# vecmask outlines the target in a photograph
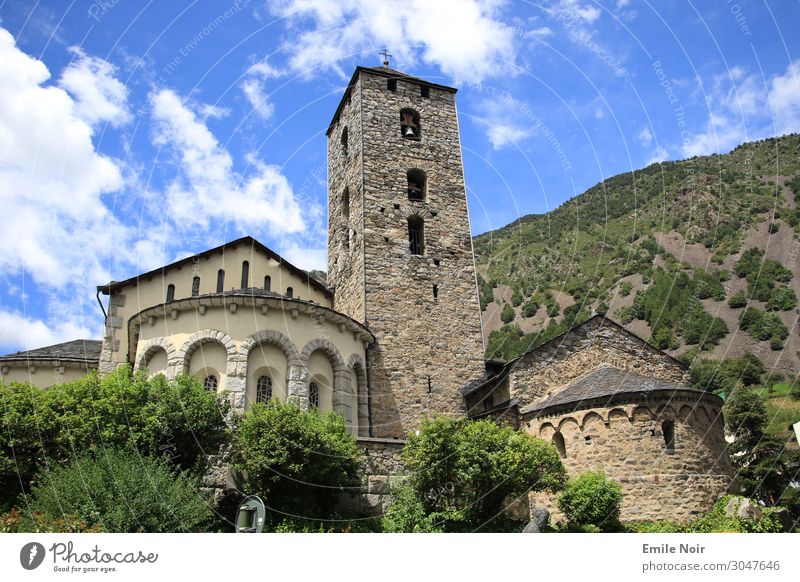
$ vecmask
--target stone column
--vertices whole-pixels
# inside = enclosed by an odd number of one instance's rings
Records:
[[[295,404],[302,410],[308,410],[308,382],[309,372],[305,366],[298,364],[290,364],[287,371],[288,380],[287,383],[287,401]]]
[[[333,410],[344,417],[348,428],[352,428],[352,389],[351,376],[350,372],[346,370],[337,370],[334,375]]]

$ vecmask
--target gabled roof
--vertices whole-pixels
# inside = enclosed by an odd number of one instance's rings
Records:
[[[290,263],[285,259],[261,243],[250,236],[245,236],[219,246],[185,258],[142,274],[120,281],[113,281],[105,285],[99,285],[96,289],[106,295],[125,286],[137,284],[139,280],[161,275],[169,269],[189,265],[198,257],[204,257],[223,252],[227,249],[239,246],[248,246],[274,260],[300,278],[301,280],[330,298],[334,297],[333,292],[306,272]]]
[[[338,120],[341,111],[360,73],[364,72],[388,78],[395,78],[410,81],[422,85],[454,93],[458,92],[456,88],[451,87],[434,83],[421,78],[412,76],[402,72],[386,67],[369,67],[357,66],[339,103],[326,132],[326,135],[330,135],[331,130]]]
[[[34,349],[0,356],[0,362],[9,362],[48,361],[57,360],[92,364],[96,365],[99,361],[102,345],[100,340],[79,339]]]
[[[555,344],[561,343],[566,336],[590,324],[601,323],[601,325],[608,325],[648,346],[652,350],[669,358],[679,367],[686,369],[687,365],[665,352],[649,344],[643,339],[623,326],[601,314],[591,317],[583,323],[576,325],[559,335],[538,346],[529,349],[516,358],[506,363],[500,370],[493,374],[488,374],[483,378],[473,381],[461,388],[462,396],[467,396],[491,385],[495,386],[504,380],[524,357]],[[493,365],[497,367],[497,361],[493,361]]]
[[[525,407],[521,412],[525,414],[544,411],[550,409],[569,405],[573,407],[588,406],[590,402],[599,399],[609,400],[613,397],[665,391],[674,394],[678,392],[687,392],[699,395],[707,395],[711,394],[686,385],[653,378],[626,371],[607,365],[602,365],[571,381],[563,388],[551,396],[541,401]]]

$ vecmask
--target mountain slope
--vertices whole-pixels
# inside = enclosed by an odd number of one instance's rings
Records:
[[[800,295],[800,274],[797,266],[799,215],[794,194],[800,194],[800,137],[796,134],[745,144],[728,153],[659,164],[608,179],[546,214],[525,216],[502,228],[474,238],[488,356],[511,358],[532,344],[540,343],[596,312],[603,312],[676,356],[696,348],[718,358],[754,352],[771,368],[799,371],[796,297]],[[740,318],[747,307],[746,330],[740,328]]]

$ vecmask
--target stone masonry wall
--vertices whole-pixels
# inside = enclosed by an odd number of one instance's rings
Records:
[[[355,512],[359,515],[367,515],[378,516],[384,514],[391,502],[391,493],[398,483],[402,481],[406,473],[406,469],[402,459],[402,450],[406,441],[397,439],[369,438],[358,438],[358,446],[366,453],[363,468],[365,477],[362,490],[356,496],[343,496],[342,501],[343,509]]]
[[[724,438],[720,399],[715,396],[682,391],[678,393],[652,393],[636,401],[631,400],[606,407],[567,412],[530,419],[524,426],[528,433],[551,442],[557,431],[563,436],[566,452],[563,462],[571,476],[590,470],[602,469],[609,477],[621,485],[623,493],[621,520],[628,521],[667,519],[686,522],[707,512],[719,496],[725,493],[734,476]],[[556,509],[554,496],[541,493],[531,495],[531,506],[550,508],[554,522],[564,518]],[[662,429],[664,421],[672,421],[674,425],[674,448],[668,450]]]
[[[465,409],[458,388],[483,374],[483,342],[470,229],[462,167],[458,125],[453,92],[431,87],[429,97],[422,97],[419,83],[398,77],[396,91],[388,90],[386,77],[362,71],[358,79],[358,89],[341,117],[348,117],[347,109],[358,102],[362,124],[363,202],[354,202],[351,188],[351,217],[358,204],[363,204],[363,232],[355,234],[354,245],[363,245],[364,267],[362,298],[349,296],[358,286],[339,269],[331,280],[336,286],[336,308],[360,320],[354,312],[364,301],[364,322],[377,338],[370,352],[371,405],[373,436],[400,437],[417,428],[425,414],[464,415]],[[407,107],[415,109],[420,114],[421,138],[418,142],[400,137],[400,109]],[[407,191],[407,170],[422,169],[427,175],[427,193],[424,201],[409,201]],[[425,251],[421,256],[410,254],[407,219],[418,216],[424,220]],[[334,192],[331,219],[333,233],[341,228],[342,218],[337,215]],[[352,175],[349,170],[341,170],[333,160],[331,176]],[[341,190],[332,180],[331,189]]]
[[[666,354],[650,346],[644,341],[602,317],[596,317],[562,336],[521,357],[509,376],[509,398],[519,398],[519,407],[523,409],[528,405],[548,397],[575,378],[602,364],[609,364],[620,369],[648,377],[680,383],[685,382],[686,369]]]

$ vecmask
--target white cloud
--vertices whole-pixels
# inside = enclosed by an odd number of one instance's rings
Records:
[[[0,28],[0,112],[0,204],[6,218],[0,244],[0,271],[11,276],[24,272],[36,283],[55,286],[65,293],[71,293],[70,286],[84,288],[88,281],[95,284],[108,276],[101,259],[110,239],[119,241],[124,238],[124,230],[108,211],[101,198],[105,194],[117,191],[124,185],[117,161],[97,153],[92,142],[92,128],[77,112],[79,108],[67,92],[56,86],[45,86],[51,74],[42,62],[25,54],[16,47],[12,35]],[[99,119],[120,116],[108,110]]]
[[[104,59],[86,55],[80,48],[74,47],[70,51],[76,56],[63,72],[58,85],[73,95],[75,100],[75,115],[93,126],[107,121],[115,127],[128,123],[131,119],[131,115],[127,108],[128,89],[115,76],[115,67]]]
[[[495,0],[388,0],[381,2],[370,0],[282,0],[271,5],[272,12],[296,27],[296,33],[284,47],[290,54],[289,62],[292,70],[308,76],[316,69],[333,70],[344,76],[339,60],[366,51],[376,55],[377,48],[387,46],[394,56],[393,67],[410,68],[404,64],[420,59],[430,65],[438,66],[446,74],[454,78],[476,80],[508,72],[515,57],[513,45],[514,30],[498,20],[504,2]],[[307,30],[309,19],[313,28]]]
[[[525,119],[522,114],[523,107],[522,103],[509,96],[497,99],[484,99],[475,110],[479,111],[474,118],[481,126],[485,132],[494,150],[499,150],[506,146],[515,144],[525,139],[534,133],[530,121]]]
[[[215,229],[228,220],[240,228],[261,230],[266,228],[272,236],[301,232],[305,229],[303,214],[292,189],[279,167],[263,163],[254,157],[247,160],[253,171],[248,176],[237,173],[230,153],[221,146],[211,132],[181,100],[173,91],[165,89],[151,95],[155,128],[153,138],[154,144],[174,153],[180,161],[179,173],[166,188],[171,219],[179,226],[198,226],[208,230],[213,217]]]
[[[269,97],[265,92],[262,83],[256,79],[252,78],[246,80],[242,83],[241,87],[254,112],[261,118],[265,120],[270,118],[274,111],[274,105],[269,101]]]
[[[327,248],[316,248],[301,246],[297,243],[291,242],[283,247],[280,254],[291,263],[300,268],[306,270],[318,270],[327,271]]]
[[[546,10],[553,16],[559,20],[565,20],[573,23],[578,22],[588,24],[592,24],[600,18],[602,12],[599,8],[588,3],[584,4],[577,0],[558,0],[550,5],[552,6]]]
[[[259,76],[264,79],[279,77],[285,74],[284,71],[274,67],[268,63],[267,59],[265,58],[249,67],[246,74]]]
[[[208,118],[221,119],[226,117],[230,114],[231,110],[228,108],[220,106],[216,106],[211,104],[201,104],[198,109],[200,113],[204,118]]]
[[[70,321],[58,320],[54,328],[39,320],[33,319],[12,311],[0,310],[0,346],[15,346],[20,350],[27,350],[72,340],[77,339],[88,339],[94,336],[91,330],[84,325]]]
[[[637,135],[637,139],[641,145],[641,146],[645,148],[649,148],[653,140],[653,136],[649,128],[645,126]]]
[[[702,155],[727,151],[745,141],[800,131],[800,60],[791,63],[783,74],[779,74],[767,79],[755,74],[750,75],[740,67],[733,67],[728,74],[715,77],[705,97],[709,111],[708,119],[703,129],[683,145],[683,153],[688,156]]]
[[[660,163],[665,161],[669,159],[669,155],[666,149],[659,146],[658,145],[654,151],[652,152],[645,165],[650,165],[654,163]]]

